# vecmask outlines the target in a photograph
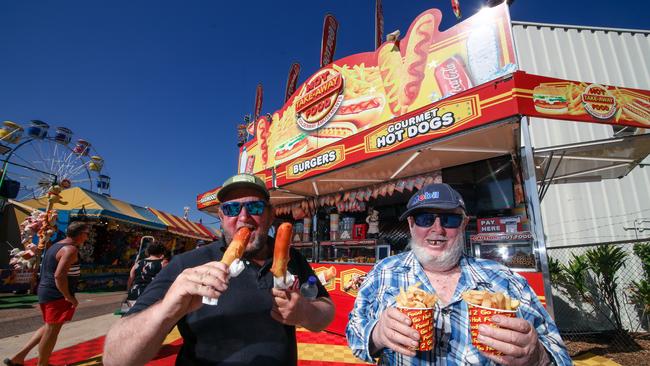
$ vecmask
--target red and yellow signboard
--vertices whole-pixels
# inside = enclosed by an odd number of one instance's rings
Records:
[[[273,167],[369,129],[389,120],[415,111],[434,102],[463,92],[471,88],[512,72],[516,69],[507,5],[503,5],[485,10],[444,32],[438,30],[442,15],[437,9],[427,10],[416,18],[403,38],[397,42],[385,42],[376,51],[357,54],[335,61],[319,70],[304,82],[281,109],[272,114],[272,120],[265,136],[257,129],[255,137],[241,148],[241,152],[245,151],[255,173]],[[263,154],[268,159],[260,159]]]
[[[517,111],[517,101],[513,92],[515,85],[513,78],[494,84],[486,84],[424,107],[369,129],[343,140],[341,144],[326,146],[304,156],[279,165],[275,168],[277,185],[282,186],[332,170],[348,166],[373,158],[411,147],[515,115]],[[318,163],[320,157],[322,165]]]
[[[650,128],[650,92],[641,90],[551,78],[521,73],[517,78],[516,94],[520,102],[519,107],[520,113],[526,115],[545,118],[599,123],[646,128]]]

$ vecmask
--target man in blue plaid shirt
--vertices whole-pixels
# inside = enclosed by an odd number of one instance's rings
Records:
[[[431,184],[424,187],[411,198],[401,219],[407,218],[411,234],[410,251],[384,259],[369,272],[359,291],[346,331],[348,343],[356,357],[371,362],[378,357],[380,365],[550,365],[573,365],[555,324],[524,278],[497,262],[463,256],[464,239],[463,235],[467,220],[463,198],[447,184]],[[477,289],[504,293],[520,302],[516,319],[495,315],[492,319],[501,329],[483,325],[479,326],[479,340],[484,344],[502,352],[502,356],[490,355],[479,351],[472,345],[467,304],[460,298],[463,292]],[[422,290],[437,294],[439,299],[434,311],[434,346],[432,351],[412,351],[418,344],[419,332],[411,328],[409,317],[396,309],[395,298],[401,289],[420,282]]]

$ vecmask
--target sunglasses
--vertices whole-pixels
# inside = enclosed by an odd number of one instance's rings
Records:
[[[461,214],[445,213],[436,213],[423,212],[414,215],[414,220],[416,225],[420,227],[427,228],[432,226],[437,218],[440,218],[440,223],[442,227],[447,228],[458,228],[461,224],[463,220],[463,216]]]
[[[266,206],[267,205],[265,201],[257,200],[259,201],[237,202],[229,202],[221,204],[221,210],[223,214],[230,217],[234,217],[239,215],[243,206],[245,206],[248,214],[253,215],[260,215],[263,213]]]

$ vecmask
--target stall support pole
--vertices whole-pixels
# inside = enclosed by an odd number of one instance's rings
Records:
[[[541,207],[538,194],[533,151],[528,117],[522,117],[520,123],[524,144],[521,148],[522,165],[528,214],[531,221],[531,228],[537,252],[544,281],[544,287],[546,304],[546,308],[550,315],[554,318],[554,310],[552,293],[552,289],[548,267],[548,261],[541,212]]]

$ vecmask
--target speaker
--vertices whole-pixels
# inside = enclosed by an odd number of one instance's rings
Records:
[[[19,192],[20,188],[20,182],[6,178],[5,179],[2,183],[2,185],[0,188],[0,196],[10,199],[15,199],[17,196]]]

